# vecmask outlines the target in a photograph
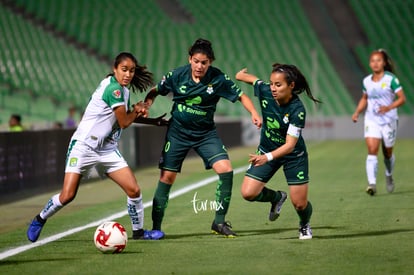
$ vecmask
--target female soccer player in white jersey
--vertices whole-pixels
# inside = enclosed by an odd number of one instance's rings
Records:
[[[366,191],[371,196],[376,193],[377,170],[378,162],[377,155],[381,144],[384,158],[386,181],[386,188],[389,193],[393,192],[394,188],[394,182],[392,177],[395,160],[395,156],[393,153],[393,147],[396,140],[398,115],[396,109],[405,103],[405,95],[397,77],[393,73],[393,66],[387,53],[383,49],[372,51],[368,64],[373,72],[363,79],[363,93],[361,98],[352,117],[353,122],[357,122],[359,114],[365,110],[364,134],[368,151],[368,155],[366,161],[366,169],[368,184]]]
[[[127,206],[132,225],[134,239],[144,238],[143,221],[144,215],[141,191],[134,174],[118,150],[118,143],[122,130],[127,127],[138,117],[147,115],[147,110],[143,102],[136,103],[130,111],[130,92],[128,88],[142,92],[153,85],[152,73],[148,71],[145,66],[139,65],[135,57],[130,53],[122,52],[115,59],[111,73],[100,83],[91,97],[81,121],[71,140],[68,148],[64,180],[61,192],[51,197],[43,209],[32,221],[27,231],[27,236],[30,241],[36,242],[47,219],[53,215],[64,206],[71,202],[75,198],[81,178],[88,175],[92,168],[96,168],[101,177],[106,175],[120,186],[127,195]]]

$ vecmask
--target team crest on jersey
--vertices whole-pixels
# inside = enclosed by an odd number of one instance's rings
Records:
[[[114,92],[112,93],[114,97],[118,99],[121,98],[121,91],[119,90],[114,90],[116,91],[112,91]]]
[[[384,89],[388,86],[387,85],[384,81],[381,85],[381,88]]]
[[[208,84],[207,90],[205,91],[209,94],[212,94],[214,92],[213,87],[213,85],[212,84]]]
[[[78,158],[73,157],[71,158],[70,158],[69,162],[69,166],[72,167],[76,167],[77,165]]]
[[[289,114],[285,114],[284,119],[283,117],[283,122],[286,124],[290,123],[289,122]]]

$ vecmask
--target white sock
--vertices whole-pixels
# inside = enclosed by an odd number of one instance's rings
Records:
[[[368,155],[366,161],[366,170],[368,182],[370,184],[376,184],[376,180],[378,163],[378,159],[376,155]]]
[[[387,176],[391,176],[393,172],[395,161],[395,156],[396,155],[392,154],[391,158],[387,159],[388,158],[384,158],[384,163],[386,168],[385,171],[385,175]]]
[[[55,195],[51,197],[46,205],[45,205],[43,210],[41,211],[40,216],[43,219],[47,219],[52,216],[63,207],[59,199],[59,194],[55,194]]]
[[[127,198],[128,213],[130,217],[132,226],[132,230],[138,230],[143,228],[144,222],[144,209],[142,201],[142,195],[141,195],[137,198]]]

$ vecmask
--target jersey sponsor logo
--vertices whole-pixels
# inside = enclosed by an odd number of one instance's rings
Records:
[[[304,112],[300,112],[298,115],[299,119],[303,120],[304,118]]]
[[[205,91],[209,94],[212,94],[214,92],[213,85],[212,84],[208,84],[207,90]]]
[[[268,101],[266,100],[262,100],[261,102],[262,108],[266,109],[265,108],[267,107],[268,103]]]
[[[278,121],[277,120],[270,117],[267,117],[267,119],[266,124],[268,129],[279,129],[280,127],[280,125]]]
[[[114,90],[116,91],[112,91],[114,92],[112,93],[115,99],[116,98],[118,99],[121,98],[121,91],[119,90]]]

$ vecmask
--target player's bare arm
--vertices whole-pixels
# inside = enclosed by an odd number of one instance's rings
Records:
[[[267,153],[263,155],[249,154],[249,161],[252,165],[256,166],[260,166],[263,165],[269,161],[274,160],[272,159],[280,158],[287,155],[293,151],[295,147],[298,140],[298,138],[290,135],[287,135],[285,144],[279,147],[275,150]]]

